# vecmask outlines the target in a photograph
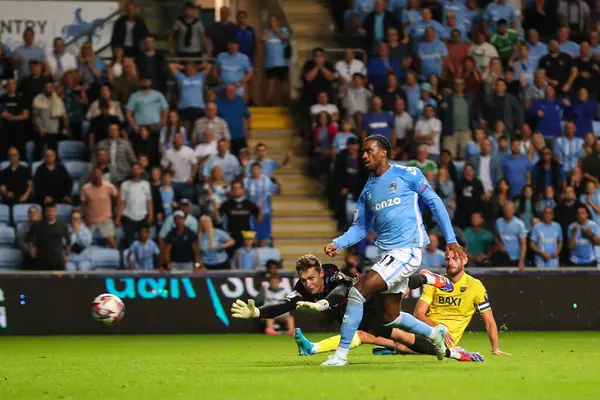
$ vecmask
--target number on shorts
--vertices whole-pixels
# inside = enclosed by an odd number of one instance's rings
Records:
[[[382,264],[386,267],[387,267],[392,263],[396,260],[395,259],[393,256],[387,255],[380,261],[380,264]]]

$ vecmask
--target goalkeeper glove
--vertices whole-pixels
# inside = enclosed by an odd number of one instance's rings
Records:
[[[321,312],[325,311],[329,309],[329,304],[327,300],[320,300],[316,302],[305,302],[301,301],[296,304],[296,309],[302,311]]]
[[[255,306],[255,302],[253,299],[249,299],[247,304],[242,301],[238,299],[234,304],[233,302],[231,309],[232,317],[241,319],[245,319],[258,318],[260,314],[260,310]]]

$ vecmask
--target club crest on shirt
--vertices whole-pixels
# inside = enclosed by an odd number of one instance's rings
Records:
[[[429,187],[429,182],[426,180],[424,180],[424,181],[420,183],[419,188],[419,192],[422,192],[428,185]]]
[[[359,211],[355,209],[354,211],[353,218],[353,223],[356,223],[358,217]]]
[[[397,190],[397,185],[395,181],[390,183],[389,182],[388,189],[388,193],[395,193]]]
[[[463,293],[467,291],[467,287],[460,287],[460,292]]]

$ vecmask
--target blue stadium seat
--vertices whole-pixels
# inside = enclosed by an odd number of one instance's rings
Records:
[[[82,161],[67,161],[63,163],[63,164],[71,177],[74,181],[79,181],[82,175],[87,164],[86,162]]]
[[[30,163],[33,162],[33,156],[35,148],[35,142],[33,141],[28,141],[26,144],[26,157],[27,159]]]
[[[42,165],[44,161],[42,160],[38,161],[36,161],[32,162],[31,171],[32,176],[34,176],[37,169],[40,165]]]
[[[15,243],[15,229],[9,226],[0,225],[0,247],[4,248],[5,247],[13,247]],[[0,253],[4,251],[4,249],[0,249]]]
[[[64,222],[69,222],[70,220],[73,207],[71,205],[67,204],[58,204],[56,205],[57,213],[57,219]]]
[[[28,219],[28,209],[32,206],[37,207],[41,214],[42,210],[38,204],[28,203],[23,203],[21,204],[17,204],[12,207],[12,214],[13,224],[16,225],[20,223],[26,222]]]
[[[281,255],[279,250],[274,248],[266,247],[259,247],[261,248],[257,248],[259,259],[259,264],[261,268],[265,268],[267,260],[273,259],[277,261],[281,261]]]
[[[10,224],[10,207],[6,205],[2,204],[0,204],[0,224],[6,224],[6,225]]]
[[[593,130],[596,137],[600,137],[600,121],[593,121]]]
[[[121,256],[119,251],[115,249],[92,247],[91,250],[91,256],[93,265],[95,270],[99,270],[106,269],[112,270],[119,269],[121,264],[120,257]]]
[[[86,152],[85,146],[83,142],[74,140],[66,140],[58,143],[58,156],[63,162],[66,161],[77,160],[81,161],[85,160]]]
[[[3,170],[9,167],[10,163],[11,162],[7,160],[0,163],[0,170]],[[19,163],[20,165],[25,167],[29,167],[29,165],[28,163],[24,161],[20,161]]]
[[[22,255],[20,250],[12,248],[5,248],[0,251],[0,270],[16,270],[20,269],[21,265],[21,259]]]

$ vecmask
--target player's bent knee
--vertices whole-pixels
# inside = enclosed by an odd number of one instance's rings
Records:
[[[351,302],[362,303],[363,305],[366,301],[365,298],[356,287],[353,286],[349,291],[348,294],[348,301]]]

